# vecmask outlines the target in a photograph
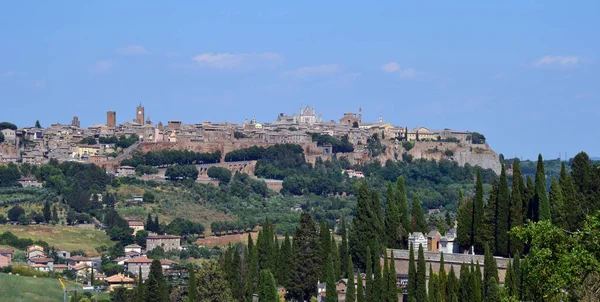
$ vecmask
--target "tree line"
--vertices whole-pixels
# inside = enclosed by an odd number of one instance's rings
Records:
[[[212,163],[220,162],[221,156],[221,151],[216,151],[212,153],[204,152],[205,153],[186,150],[162,150],[160,151],[153,151],[141,154],[141,153],[134,154],[131,158],[123,160],[120,164],[135,167],[141,165],[154,166],[152,167],[178,164],[179,165],[190,165]]]

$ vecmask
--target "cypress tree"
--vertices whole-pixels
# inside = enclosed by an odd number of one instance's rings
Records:
[[[462,301],[472,301],[471,298],[472,287],[469,268],[467,264],[463,263],[461,266],[460,274],[459,295],[459,300]]]
[[[475,244],[477,244],[477,252],[481,254],[484,250],[484,246],[487,245],[490,249],[493,255],[496,251],[496,245],[497,213],[497,209],[499,189],[499,184],[498,179],[494,177],[492,184],[492,188],[490,192],[487,204],[484,211],[484,218],[482,228],[481,226],[479,241]]]
[[[546,180],[544,168],[544,165],[541,154],[539,154],[537,168],[536,172],[535,187],[535,196],[534,200],[538,207],[537,212],[534,212],[534,221],[543,220],[550,220],[551,218],[550,208],[547,194],[546,185]]]
[[[523,276],[522,272],[520,255],[516,254],[513,260],[512,267],[516,292],[515,295],[519,300],[521,300],[523,296],[522,294],[523,290],[522,291],[523,285],[522,287],[523,281]]]
[[[398,302],[397,277],[395,263],[394,255],[393,254],[393,250],[391,250],[390,253],[390,257],[388,273],[388,292],[389,296],[388,301],[391,302]]]
[[[551,182],[549,200],[551,211],[551,219],[553,224],[561,228],[565,229],[568,227],[566,218],[566,214],[570,211],[564,207],[564,198],[561,186],[557,182],[554,177]]]
[[[273,226],[270,222],[268,218],[265,218],[262,229],[259,233],[259,237],[256,244],[258,253],[259,270],[266,269],[273,273],[275,265],[275,251],[273,238],[274,234]]]
[[[506,176],[505,166],[503,164],[500,177],[499,188],[497,211],[496,238],[496,253],[501,256],[505,257],[508,256],[509,250],[509,238],[508,234],[509,228],[509,207],[510,197],[507,179]]]
[[[353,226],[351,229],[349,239],[349,251],[353,258],[353,262],[360,268],[364,268],[366,265],[366,250],[368,246],[373,246],[374,244],[376,230],[374,226],[375,222],[375,218],[373,213],[371,210],[371,195],[367,183],[364,181],[359,184],[359,191],[357,201],[356,214],[352,222]]]
[[[153,228],[154,228],[154,232],[159,233],[161,233],[159,220],[158,215],[159,214],[157,214],[154,219]]]
[[[374,245],[371,246],[371,251],[375,253],[375,252],[380,250],[380,245],[381,243],[385,244],[384,229],[384,221],[379,193],[377,190],[371,190],[371,199],[372,203],[371,208],[375,216],[374,224],[375,228],[375,240]]]
[[[280,250],[280,270],[281,270],[279,279],[277,280],[283,287],[287,288],[289,283],[290,277],[290,272],[291,272],[290,268],[293,267],[292,251],[292,247],[288,232],[286,232],[284,240]]]
[[[523,179],[521,173],[520,165],[519,160],[515,158],[513,162],[513,176],[511,196],[510,210],[509,221],[509,230],[514,227],[523,226],[522,205],[523,203],[522,199],[523,183]],[[509,250],[511,255],[522,252],[523,247],[522,242],[518,239],[509,237]]]
[[[537,206],[534,206],[535,189],[535,185],[531,176],[527,174],[526,179],[526,185],[525,194],[523,198],[523,213],[524,220],[528,219],[533,221],[533,208],[537,208]]]
[[[259,298],[261,302],[279,302],[279,297],[275,280],[272,274],[269,270],[261,270],[260,272],[258,294]]]
[[[452,265],[448,274],[448,279],[446,287],[446,297],[447,297],[446,301],[450,301],[454,296],[458,296],[459,292],[459,281],[455,273],[453,266]]]
[[[427,302],[426,274],[426,265],[424,255],[423,247],[421,244],[418,251],[417,272],[417,287],[416,298],[417,302]]]
[[[292,269],[288,292],[289,298],[299,300],[308,300],[317,293],[317,285],[320,272],[321,262],[319,258],[321,254],[319,244],[319,237],[317,224],[308,213],[301,213],[299,226],[296,231],[296,235],[293,241],[293,253],[294,265]]]
[[[446,301],[447,300],[446,287],[447,287],[448,277],[445,271],[445,268],[444,255],[442,251],[440,254],[440,265],[439,269],[438,278],[440,297],[442,301]]]
[[[257,245],[254,245],[250,234],[248,234],[248,240],[249,258],[247,262],[248,266],[247,272],[246,287],[246,293],[248,301],[252,301],[252,296],[256,291],[258,283],[258,272],[259,268],[258,255]]]
[[[336,288],[336,284],[334,274],[334,269],[335,263],[332,261],[331,256],[327,259],[330,261],[326,261],[325,265],[326,269],[326,275],[325,279],[326,287],[326,302],[337,302],[338,300],[338,296]]]
[[[347,268],[348,273],[348,280],[346,294],[346,301],[353,302],[357,301],[356,300],[355,289],[354,277],[353,268],[352,258],[348,256],[346,258],[347,260],[346,262],[348,270]]]
[[[501,301],[498,282],[496,278],[492,278],[488,281],[486,289],[487,288],[486,302],[499,302]]]
[[[561,190],[563,194],[563,201],[565,209],[571,209],[562,214],[565,215],[564,222],[565,225],[563,227],[568,230],[575,231],[580,222],[578,213],[582,212],[580,204],[576,202],[576,197],[575,188],[573,184],[572,179],[566,172],[566,166],[564,162],[562,162],[559,180]]]
[[[473,287],[472,292],[472,301],[475,302],[481,302],[482,300],[483,289],[482,284],[482,276],[480,266],[478,260],[476,265],[473,264],[473,261],[471,261],[471,283]]]
[[[197,300],[197,286],[196,282],[194,266],[190,263],[188,267],[189,272],[188,289],[188,301],[192,302]],[[141,266],[140,268],[140,273],[141,271]]]
[[[244,280],[244,271],[242,268],[242,261],[240,253],[240,246],[233,247],[232,266],[232,275],[230,280],[232,295],[241,302],[244,299],[245,295],[244,289],[245,285]]]
[[[439,279],[437,275],[433,271],[432,265],[430,263],[429,272],[429,277],[428,298],[428,302],[441,302],[441,298],[439,286]]]
[[[386,204],[385,219],[385,241],[386,247],[393,248],[401,248],[402,241],[401,234],[401,221],[400,212],[397,206],[394,194],[394,191],[391,183],[388,183],[387,188]]]
[[[484,284],[488,284],[488,281],[492,278],[498,278],[498,270],[495,258],[493,256],[489,250],[489,249],[486,245],[485,249],[484,260]],[[488,295],[486,294],[488,293],[484,292],[484,296]],[[487,290],[487,286],[484,290],[484,291]]]
[[[367,247],[367,257],[365,275],[366,285],[365,296],[365,300],[368,301],[375,301],[373,298],[373,274],[372,263],[373,265],[370,248],[371,247]]]
[[[47,200],[44,205],[43,210],[44,221],[46,222],[50,222],[52,218],[52,215],[50,207],[50,204]]]
[[[143,283],[142,273],[141,266],[139,266],[137,278],[137,282],[136,286],[135,297],[136,302],[144,302],[145,300],[144,284]],[[193,285],[195,290],[195,283],[189,283],[189,288],[193,287],[191,286]],[[195,300],[189,299],[189,301],[193,301]],[[190,294],[188,294],[188,297],[190,297]]]
[[[428,226],[424,215],[424,211],[422,208],[418,195],[413,194],[412,203],[412,227],[413,232],[421,232],[424,234],[428,234]]]
[[[382,278],[382,270],[380,261],[379,252],[375,250],[375,257],[373,257],[373,291],[372,298],[373,296],[373,301],[382,301],[382,289],[383,285]]]
[[[330,258],[331,250],[331,234],[327,223],[323,220],[320,224],[319,239],[320,237],[320,246],[321,256],[320,256],[322,267],[321,271],[320,280],[325,280],[326,268],[325,269],[326,260]]]
[[[388,300],[390,296],[389,291],[390,291],[389,282],[388,282],[390,278],[389,275],[390,274],[388,260],[387,250],[384,249],[384,253],[383,255],[384,257],[383,272],[380,289],[381,287],[381,301],[388,301]]]
[[[351,272],[352,271],[348,271],[348,268],[347,263],[345,263],[348,256],[349,255],[348,250],[347,231],[345,221],[343,217],[341,219],[340,229],[341,231],[341,244],[339,249],[340,253],[341,265],[342,265],[341,269],[343,277],[344,276],[348,276]]]
[[[474,245],[478,245],[480,246],[483,241],[482,236],[482,228],[484,213],[483,187],[481,173],[479,168],[477,172],[476,185],[476,190],[474,203],[473,208],[473,219],[471,232],[472,236],[471,241]]]
[[[151,263],[149,275],[145,285],[147,294],[146,297],[146,301],[151,302],[164,302],[168,301],[168,290],[166,282],[162,271],[162,267],[160,261],[155,259]]]
[[[457,237],[456,239],[459,245],[465,249],[470,247],[474,244],[472,240],[473,240],[472,226],[473,220],[473,203],[470,201],[464,200],[462,190],[459,190],[458,208],[457,217]]]
[[[416,299],[417,291],[417,273],[415,260],[413,244],[411,243],[409,250],[409,257],[408,280],[408,285],[407,283],[408,291],[408,299],[412,298]]]
[[[341,273],[341,261],[339,252],[333,234],[331,236],[331,249],[330,256],[332,260],[333,265],[334,265],[333,269],[334,275],[333,273],[334,281],[338,282],[337,281],[340,279]]]
[[[405,185],[404,177],[400,176],[397,180],[396,185],[396,198],[400,217],[402,237],[402,247],[408,247],[407,240],[407,235],[411,230],[410,224],[411,218],[410,218],[408,202]]]
[[[507,268],[506,270],[504,287],[506,288],[506,292],[509,297],[515,297],[517,292],[516,287],[516,282],[513,269],[512,266],[510,259],[507,264]]]
[[[360,270],[358,270],[357,277],[357,288],[356,301],[359,302],[365,302],[365,298],[362,275],[361,276]]]
[[[56,223],[58,223],[59,220],[58,215],[57,207],[59,206],[55,205],[56,206],[52,207],[52,220]]]
[[[152,217],[150,213],[148,213],[146,222],[146,226],[145,226],[147,231],[151,232],[155,232],[154,223],[152,219]]]

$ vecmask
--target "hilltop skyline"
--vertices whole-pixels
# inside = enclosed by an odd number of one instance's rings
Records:
[[[38,118],[44,127],[56,122],[68,124],[73,116],[78,116],[84,127],[105,122],[107,110],[116,110],[118,123],[134,119],[135,107],[141,102],[153,121],[181,120],[186,123],[206,121],[228,121],[240,123],[255,116],[259,122],[273,122],[279,113],[295,113],[299,106],[309,104],[322,113],[325,121],[336,120],[346,112],[363,108],[364,121],[376,121],[381,114],[385,120],[397,126],[459,129],[483,133],[494,150],[505,155],[534,159],[541,152],[545,158],[557,158],[560,151],[572,156],[583,149],[595,157],[600,146],[600,134],[593,129],[600,110],[597,64],[600,42],[592,38],[600,24],[595,16],[600,9],[598,2],[588,1],[566,7],[557,2],[531,3],[513,2],[486,4],[440,4],[433,6],[391,3],[377,6],[339,5],[330,2],[321,5],[277,3],[262,8],[250,3],[240,3],[231,7],[189,2],[174,6],[170,4],[150,6],[136,2],[107,5],[97,3],[75,4],[40,3],[32,8],[20,3],[2,4],[3,11],[11,13],[0,20],[0,26],[14,29],[5,33],[6,46],[0,49],[0,98],[4,102],[0,119],[16,123],[19,127],[32,126]]]

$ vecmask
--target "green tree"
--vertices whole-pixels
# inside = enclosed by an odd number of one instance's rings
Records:
[[[385,245],[385,234],[384,221],[379,193],[377,190],[371,190],[371,203],[372,201],[371,210],[373,211],[374,215],[375,230],[374,231],[375,238],[374,243],[371,247],[371,252],[375,253],[380,250],[380,245]]]
[[[333,260],[330,259],[331,249],[331,234],[328,225],[324,219],[320,224],[319,236],[320,240],[320,249],[321,253],[320,258],[320,262],[322,266],[321,269],[320,280],[325,280],[326,273],[326,269],[325,265],[326,265],[328,259]]]
[[[342,274],[343,276],[347,276],[352,272],[347,269],[351,269],[351,267],[348,267],[346,261],[349,255],[348,249],[347,230],[345,220],[342,216],[341,220],[339,228],[340,228],[341,234],[341,242],[339,250],[340,252],[339,257],[341,261],[341,268]]]
[[[445,267],[444,254],[442,251],[440,254],[440,265],[438,275],[438,281],[439,285],[440,297],[442,301],[446,301],[447,300],[446,287],[447,289],[448,275],[446,274]]]
[[[190,263],[188,267],[189,272],[188,289],[188,301],[196,301],[197,297],[197,290],[196,285],[197,287],[195,275],[195,270],[194,265]],[[140,269],[141,271],[141,266]]]
[[[477,243],[477,253],[482,253],[486,244],[490,249],[493,255],[496,253],[497,239],[496,235],[497,227],[498,200],[499,190],[499,184],[498,179],[494,177],[487,204],[485,207],[484,212],[483,223],[480,229],[479,233],[480,235]]]
[[[508,234],[509,228],[509,209],[510,197],[506,173],[504,165],[502,165],[501,176],[500,174],[499,191],[497,205],[496,232],[496,253],[501,256],[505,257],[508,256],[509,250],[509,238]]]
[[[535,185],[531,176],[527,174],[526,179],[526,183],[525,194],[523,197],[523,213],[524,221],[528,219],[529,220],[533,220],[533,208],[537,209],[537,206],[533,206],[535,195]]]
[[[347,276],[348,276],[348,280],[346,294],[346,301],[352,302],[356,302],[355,287],[354,279],[353,266],[352,259],[349,255],[346,257],[347,261],[347,267],[346,271],[349,272]]]
[[[396,186],[396,197],[398,209],[400,217],[401,224],[402,230],[402,247],[408,247],[407,242],[407,234],[411,231],[410,222],[411,220],[409,212],[409,208],[406,190],[405,185],[405,181],[403,176],[401,176],[397,179]]]
[[[50,203],[47,201],[46,200],[43,210],[43,214],[45,222],[50,222],[52,218],[52,216],[50,207]]]
[[[563,194],[563,205],[565,209],[571,209],[563,213],[564,219],[562,227],[570,231],[575,231],[579,225],[581,220],[580,215],[583,211],[580,204],[577,201],[576,195],[575,188],[573,184],[572,179],[566,172],[566,166],[563,161],[561,164],[561,169],[559,179],[561,190]]]
[[[58,223],[59,219],[58,217],[58,213],[57,209],[58,205],[55,205],[52,209],[52,221],[56,223]]]
[[[143,281],[142,274],[141,266],[139,266],[138,271],[138,273],[136,277],[137,280],[135,292],[135,301],[138,302],[144,302],[146,298]],[[190,301],[195,301],[191,299],[190,299]]]
[[[364,292],[363,281],[362,276],[360,273],[360,271],[358,271],[357,278],[357,288],[356,301],[359,302],[365,302],[366,300],[366,298]]]
[[[412,203],[412,228],[413,232],[421,232],[424,234],[428,234],[428,227],[427,223],[425,219],[424,211],[421,205],[418,195],[413,194]]]
[[[462,301],[472,301],[472,298],[473,286],[471,283],[471,275],[469,267],[465,262],[461,266],[460,272],[459,295],[459,300]]]
[[[331,243],[330,254],[331,260],[334,266],[333,265],[334,277],[334,281],[338,281],[340,279],[341,275],[341,266],[342,266],[339,252],[333,233],[331,236]]]
[[[534,212],[534,221],[543,220],[551,220],[551,215],[550,208],[547,194],[546,185],[546,177],[544,169],[544,165],[543,160],[540,153],[538,156],[538,163],[536,172],[535,187],[535,200],[534,204],[538,206],[537,212]]]
[[[484,241],[482,233],[483,230],[482,225],[484,217],[483,187],[481,175],[481,171],[479,168],[477,172],[476,183],[476,187],[475,198],[474,203],[472,207],[473,211],[472,215],[471,236],[472,236],[471,240],[472,244],[480,246]]]
[[[377,228],[376,224],[377,219],[374,213],[371,209],[371,195],[368,186],[366,182],[361,182],[359,186],[358,198],[357,199],[356,214],[352,221],[353,227],[351,228],[349,240],[349,249],[355,264],[360,268],[364,268],[366,265],[366,253],[367,247],[374,247],[377,243]]]
[[[35,128],[42,128],[41,124],[40,124],[39,120],[36,120],[35,124]]]
[[[408,280],[407,287],[409,301],[412,297],[412,299],[416,299],[417,295],[417,272],[414,253],[414,248],[412,242],[409,248],[409,259],[408,276]]]
[[[400,212],[396,204],[396,200],[394,194],[394,190],[391,183],[388,183],[387,187],[387,191],[385,219],[385,238],[386,246],[390,248],[402,248],[402,240],[401,221]]]
[[[418,251],[417,269],[416,273],[417,277],[417,281],[416,288],[417,286],[416,295],[416,302],[427,302],[426,274],[426,265],[424,255],[423,247],[424,246],[420,245]]]
[[[196,300],[203,301],[228,302],[233,302],[233,299],[230,286],[226,279],[225,274],[222,270],[220,265],[215,260],[209,260],[201,263],[198,269],[197,276],[196,274],[198,296]]]
[[[396,272],[395,261],[393,253],[393,249],[390,252],[390,257],[388,273],[388,294],[389,294],[388,298],[388,302],[397,302],[398,300],[397,283],[397,276]]]
[[[16,205],[9,209],[8,213],[8,217],[10,221],[18,221],[20,216],[25,215],[25,211],[21,206],[17,205]]]
[[[551,212],[551,219],[552,223],[556,225],[566,229],[567,225],[566,214],[570,211],[564,207],[564,203],[565,205],[562,189],[558,183],[554,177],[551,182],[549,197],[550,208]]]
[[[488,284],[489,280],[492,278],[498,279],[498,270],[495,258],[493,256],[489,250],[489,249],[486,245],[485,249],[484,260],[484,284]],[[484,296],[486,296],[488,292],[484,292]],[[487,286],[484,290],[485,291],[487,290]]]
[[[459,190],[458,208],[457,219],[457,236],[456,240],[461,247],[465,248],[469,247],[473,245],[472,227],[473,217],[472,215],[473,211],[473,203],[468,200],[464,200],[463,194],[462,190]]]
[[[321,254],[319,243],[319,236],[316,223],[308,213],[301,213],[299,226],[296,231],[296,235],[293,241],[293,250],[294,254],[293,259],[295,260],[294,267],[291,274],[290,285],[288,289],[288,293],[289,297],[298,300],[309,300],[311,296],[315,295],[317,291],[317,284],[320,274],[321,262],[319,258]]]
[[[273,302],[279,302],[279,297],[275,280],[272,274],[269,270],[261,270],[260,273],[258,294],[260,301]]]
[[[509,230],[514,227],[523,226],[522,197],[522,193],[524,190],[523,178],[521,174],[520,164],[516,157],[513,162],[513,176],[511,196],[510,205],[509,226]],[[514,238],[509,238],[509,248],[511,255],[514,255],[522,252],[523,248],[522,242]]]
[[[390,289],[388,281],[390,279],[389,275],[390,271],[389,272],[388,258],[387,251],[388,250],[384,249],[384,255],[383,253],[384,259],[383,271],[381,283],[380,289],[381,287],[381,292],[380,296],[381,301],[388,301],[388,300],[390,296],[390,292],[389,294]]]
[[[446,301],[450,301],[451,300],[453,296],[458,296],[459,292],[459,281],[455,273],[453,266],[452,265],[448,274],[448,279],[446,287],[446,297],[447,297]]]
[[[281,261],[279,265],[280,269],[280,275],[278,278],[278,283],[287,288],[290,281],[290,277],[291,271],[290,269],[294,264],[292,252],[292,245],[288,233],[286,231],[284,241],[281,247],[280,252],[280,261]]]
[[[146,296],[146,301],[154,302],[164,302],[168,301],[168,290],[167,285],[165,279],[163,275],[162,268],[160,261],[155,259],[152,263],[150,267],[150,271],[147,279],[145,285],[147,295]]]
[[[441,302],[441,295],[439,285],[439,279],[437,275],[433,271],[433,270],[431,263],[429,269],[428,298],[428,302]]]
[[[212,178],[217,179],[219,180],[219,184],[222,185],[226,185],[230,182],[232,175],[231,170],[230,172],[227,168],[212,166],[214,167],[210,167],[207,171],[207,175]]]
[[[378,251],[375,251],[373,259],[373,292],[372,297],[373,295],[373,301],[382,301],[383,297],[382,296],[383,281],[382,276],[382,271],[380,259]]]
[[[253,244],[253,241],[249,232],[248,235],[248,254],[247,267],[246,292],[248,301],[252,301],[252,295],[256,292],[258,284],[258,277],[259,272],[258,271],[259,267],[257,246]]]
[[[372,267],[373,265],[372,256],[371,252],[370,247],[367,247],[367,257],[366,261],[365,280],[366,280],[365,284],[366,288],[365,293],[365,300],[367,301],[377,301],[375,300],[374,300],[373,277],[373,271]]]
[[[326,269],[326,276],[324,280],[325,280],[326,286],[326,301],[329,302],[337,302],[338,300],[338,296],[336,287],[336,283],[334,275],[334,269],[335,263],[332,262],[334,261],[326,261],[325,267]],[[329,257],[328,260],[331,260],[331,257]]]
[[[485,297],[486,301],[489,302],[500,302],[501,300],[499,287],[498,282],[496,278],[492,278],[488,280],[486,288],[487,293]]]
[[[509,260],[507,264],[506,272],[505,277],[504,287],[506,290],[506,295],[509,297],[518,297],[518,293],[517,293],[515,276],[511,260]],[[490,290],[487,288],[486,286],[486,290]],[[485,267],[484,270],[485,272]]]
[[[477,263],[476,267],[475,265],[471,260],[471,269],[470,278],[472,290],[471,293],[472,297],[471,301],[476,302],[481,302],[482,300],[482,277],[481,275],[479,263]]]

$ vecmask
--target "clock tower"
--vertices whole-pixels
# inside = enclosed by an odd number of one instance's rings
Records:
[[[141,105],[137,106],[136,112],[136,116],[135,123],[142,125],[144,124],[144,107],[140,104]]]

